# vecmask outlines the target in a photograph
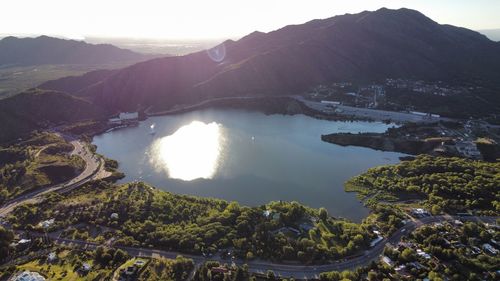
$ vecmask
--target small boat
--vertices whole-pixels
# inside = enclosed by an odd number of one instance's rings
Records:
[[[155,135],[156,133],[154,129],[155,128],[155,124],[153,124],[150,126],[151,132],[150,130],[150,135]]]

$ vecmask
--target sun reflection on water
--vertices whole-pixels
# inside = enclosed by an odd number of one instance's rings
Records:
[[[218,168],[224,140],[221,125],[214,122],[208,124],[198,121],[194,121],[191,123],[181,127],[171,135],[157,139],[152,145],[150,149],[150,160],[154,166],[158,169],[164,170],[170,178],[179,179],[189,181],[200,178],[208,179],[213,178],[216,173]]]

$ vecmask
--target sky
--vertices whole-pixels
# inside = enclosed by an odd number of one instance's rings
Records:
[[[395,8],[405,7],[418,10],[440,23],[452,24],[476,30],[500,28],[500,0],[300,0],[151,0],[0,0],[0,34],[21,36],[46,35],[78,39],[89,37],[139,38],[162,39],[199,39],[238,38],[256,30],[268,32],[290,24],[300,24],[313,19],[330,17],[335,15],[360,12],[366,10],[375,10],[382,7]]]

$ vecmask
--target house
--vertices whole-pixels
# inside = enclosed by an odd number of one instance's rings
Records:
[[[145,262],[144,260],[137,260],[134,262],[134,266],[140,267],[144,266]]]
[[[55,262],[53,261],[57,260],[57,256],[55,252],[50,252],[47,258],[48,263],[49,262]]]
[[[481,249],[476,246],[472,246],[474,247],[471,247],[471,252],[473,255],[477,255],[481,253]]]
[[[332,101],[322,100],[321,102],[322,104],[331,105],[340,105],[340,102],[338,101]]]
[[[425,216],[430,216],[430,213],[424,209],[420,208],[415,208],[411,210],[411,214],[416,217],[418,218],[427,217]]]
[[[456,142],[455,147],[460,154],[468,158],[478,159],[481,158],[481,154],[477,147],[475,143],[471,141],[459,141],[461,142]]]
[[[134,124],[138,122],[139,116],[138,112],[122,112],[117,116],[119,117],[110,118],[108,121],[109,124],[115,125],[130,124]]]
[[[228,272],[229,270],[227,268],[219,266],[220,267],[212,267],[211,270],[212,273],[221,273],[223,274]]]
[[[263,213],[263,215],[267,218],[271,218],[273,220],[279,220],[280,218],[280,213],[275,212],[271,210],[265,210]]]
[[[120,125],[121,123],[121,119],[119,118],[110,118],[108,121],[109,124],[114,125]]]
[[[487,243],[485,243],[484,245],[483,243],[483,247],[482,245],[484,251],[488,252],[489,254],[496,255],[498,254],[498,250],[494,248],[494,247]]]
[[[44,281],[46,280],[45,277],[44,277],[37,272],[25,271],[23,271],[23,272],[19,274],[12,279],[10,280],[15,281]]]
[[[432,257],[429,254],[425,252],[420,249],[417,249],[417,255],[418,255],[426,259],[430,259]]]
[[[423,265],[418,262],[411,262],[406,265],[413,267],[417,269],[421,269],[426,268]]]
[[[394,263],[390,258],[386,256],[382,256],[382,258],[381,258],[383,262],[387,264],[388,266],[393,267]]]
[[[122,121],[127,120],[138,120],[138,112],[121,112],[119,115],[119,117]]]
[[[45,229],[46,229],[53,225],[55,221],[55,220],[53,217],[52,219],[46,220],[39,223],[39,227],[40,226]]]
[[[500,247],[500,243],[497,241],[493,239],[491,239],[490,242],[498,247],[499,245]]]
[[[83,263],[82,267],[81,268],[82,271],[85,272],[89,272],[91,269],[91,265],[88,263]]]
[[[22,244],[20,245],[24,244],[27,244],[31,242],[31,239],[20,239],[17,244],[19,245]]]
[[[314,228],[314,227],[315,226],[310,223],[306,222],[299,224],[299,228],[303,231],[308,232],[310,230]]]
[[[136,267],[132,266],[128,266],[125,270],[125,275],[129,275],[127,276],[134,275],[136,272]]]
[[[377,236],[377,238],[373,239],[370,243],[370,247],[373,247],[384,239],[383,238],[382,236]]]

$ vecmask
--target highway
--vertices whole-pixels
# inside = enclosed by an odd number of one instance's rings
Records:
[[[70,141],[74,148],[70,155],[79,155],[85,162],[85,168],[79,175],[67,182],[60,184],[39,188],[35,190],[21,195],[4,203],[0,208],[0,217],[4,217],[12,211],[16,207],[22,204],[29,203],[35,203],[40,202],[45,194],[56,191],[63,192],[67,192],[82,185],[91,180],[101,178],[106,176],[106,172],[104,170],[104,161],[100,158],[96,156],[87,148],[86,144],[78,140]],[[41,149],[47,148],[45,147]]]
[[[385,238],[372,248],[368,249],[361,255],[353,258],[341,260],[327,264],[319,265],[306,265],[277,263],[261,260],[246,261],[237,259],[233,262],[239,265],[246,264],[249,266],[249,271],[253,273],[266,274],[268,270],[272,270],[276,275],[284,277],[293,277],[297,279],[318,279],[321,272],[351,270],[357,267],[367,265],[371,262],[379,258],[387,244],[395,245],[400,241],[402,237],[410,233],[419,227],[428,224],[447,221],[453,221],[457,219],[461,219],[494,223],[500,217],[464,217],[442,216],[431,216],[416,220],[410,221],[405,225],[399,229],[388,238]],[[207,261],[218,261],[222,263],[231,263],[231,259],[224,259],[219,256],[206,257],[198,255],[185,254],[185,253],[147,248],[133,247],[114,245],[114,247],[125,251],[132,256],[139,257],[149,257],[156,258],[161,257],[173,259],[179,255],[192,259],[196,265]],[[60,238],[58,233],[47,234],[54,242],[58,244],[77,247],[92,250],[101,245],[97,243],[71,239]],[[29,233],[34,236],[42,236],[45,234],[37,233]]]

